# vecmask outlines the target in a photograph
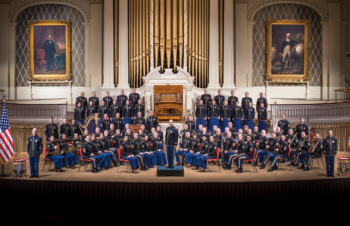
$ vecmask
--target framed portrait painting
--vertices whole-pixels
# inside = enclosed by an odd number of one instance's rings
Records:
[[[71,21],[29,21],[29,80],[55,80],[53,81],[71,80],[72,75],[71,62]]]
[[[268,20],[266,24],[267,28],[266,63],[266,80],[273,81],[304,81],[309,80],[309,36],[310,20]]]

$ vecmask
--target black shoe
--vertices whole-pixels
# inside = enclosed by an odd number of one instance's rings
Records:
[[[140,172],[134,171],[136,172],[132,171],[132,173],[137,174]]]
[[[101,172],[101,169],[100,168],[96,168],[97,171],[100,172]]]
[[[257,166],[257,163],[255,162],[251,165],[253,166]]]
[[[230,170],[231,168],[231,166],[227,166],[227,167],[223,169],[225,170]]]
[[[330,175],[330,177],[334,177],[334,175]]]
[[[30,176],[29,177],[29,178],[33,178],[36,177],[32,175]]]
[[[278,166],[277,165],[273,167],[274,170],[278,170]]]
[[[293,167],[298,167],[298,164],[294,164]]]
[[[147,169],[143,167],[143,168],[140,169],[143,171],[147,171]]]
[[[180,165],[179,161],[178,163],[177,161],[176,165]]]
[[[242,168],[238,168],[240,169],[236,170],[236,173],[243,173],[243,169]]]
[[[304,171],[308,171],[309,169],[309,167],[306,167],[302,170]]]
[[[166,168],[171,168],[171,166],[167,166]]]
[[[225,164],[224,163],[223,168],[225,168],[229,165]]]
[[[174,166],[169,167],[172,168],[174,168]]]
[[[99,172],[95,169],[94,169],[90,172],[93,173],[97,173]]]
[[[198,167],[194,167],[196,168],[192,168],[192,170],[198,170],[200,168]]]
[[[274,169],[273,168],[269,168],[267,172],[272,172]]]
[[[304,169],[304,165],[300,165],[302,166],[298,166],[297,169]]]
[[[265,164],[262,164],[260,168],[260,169],[264,169],[265,168]]]
[[[36,176],[36,178],[39,178],[39,176]]]
[[[327,175],[327,177],[331,177],[331,175]]]

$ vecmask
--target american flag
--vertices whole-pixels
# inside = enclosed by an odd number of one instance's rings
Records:
[[[5,100],[3,100],[3,108],[1,117],[0,122],[0,157],[3,163],[5,164],[11,160],[15,154],[14,151],[13,141],[10,129],[10,125],[9,125],[7,113]]]

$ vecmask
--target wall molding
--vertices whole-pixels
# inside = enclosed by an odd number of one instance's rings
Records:
[[[11,0],[0,0],[0,4],[10,4]]]
[[[255,14],[261,9],[267,6],[279,4],[295,4],[307,6],[315,10],[320,16],[323,22],[324,21],[328,21],[328,16],[327,12],[322,6],[315,2],[310,0],[266,0],[261,2],[260,2],[253,6],[250,10],[248,14],[248,22],[253,22]]]
[[[11,23],[15,23],[18,16],[23,10],[32,6],[40,5],[49,4],[66,5],[76,9],[81,12],[83,16],[85,21],[83,22],[89,23],[90,21],[90,15],[88,10],[84,7],[78,3],[72,0],[31,0],[21,4],[14,8],[10,14],[10,21]]]
[[[346,12],[348,8],[350,5],[350,0],[345,1],[341,6],[340,9],[341,13],[341,17],[342,21],[345,21],[346,17]]]
[[[89,0],[90,4],[103,4],[103,0],[90,0],[90,2]]]

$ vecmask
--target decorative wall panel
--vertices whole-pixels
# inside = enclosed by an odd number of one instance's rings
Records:
[[[260,9],[254,17],[253,36],[253,72],[252,76],[253,80],[253,86],[264,86],[266,65],[266,22],[268,19],[287,20],[301,20],[306,19],[310,20],[311,25],[310,28],[310,47],[309,64],[310,82],[310,86],[321,86],[322,66],[322,28],[320,22],[320,17],[315,10],[305,6],[292,4],[281,4],[279,5],[273,5]],[[274,84],[281,86],[282,84]]]
[[[28,22],[30,20],[70,20],[72,23],[72,74],[73,86],[84,86],[85,82],[85,36],[84,17],[79,11],[69,6],[48,4],[49,5],[41,5],[30,7],[21,12],[17,18],[16,37],[16,67],[15,71],[16,77],[16,86],[28,86],[27,82],[28,78]],[[53,85],[45,85],[48,86],[60,86],[57,84]]]

